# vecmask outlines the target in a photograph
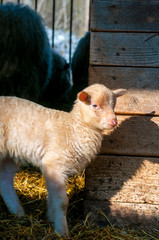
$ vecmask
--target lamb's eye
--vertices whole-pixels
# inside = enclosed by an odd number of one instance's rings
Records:
[[[98,108],[99,107],[95,104],[92,104],[93,109],[94,108]]]

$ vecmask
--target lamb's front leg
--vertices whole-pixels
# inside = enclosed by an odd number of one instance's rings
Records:
[[[54,228],[55,232],[59,234],[61,236],[68,236],[69,234],[67,223],[67,219],[66,219],[68,203],[69,201],[66,192],[66,188],[65,181],[59,173],[49,169],[49,171],[45,171],[45,174],[44,174],[46,181],[48,193],[48,216],[51,223],[54,223]]]

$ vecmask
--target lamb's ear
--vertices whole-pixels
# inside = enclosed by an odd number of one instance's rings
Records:
[[[90,97],[88,93],[84,91],[82,91],[78,93],[78,96],[79,100],[87,104],[91,103],[90,102]]]
[[[116,89],[118,90],[114,90],[113,93],[115,94],[116,98],[117,98],[125,94],[127,91],[126,89]]]

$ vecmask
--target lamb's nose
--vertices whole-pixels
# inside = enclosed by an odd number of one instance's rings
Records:
[[[117,124],[117,119],[112,119],[111,122],[111,124],[114,128]]]

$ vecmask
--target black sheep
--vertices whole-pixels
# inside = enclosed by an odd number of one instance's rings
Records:
[[[40,103],[45,106],[57,109],[69,111],[71,107],[69,103],[68,96],[69,91],[71,87],[70,78],[70,72],[69,65],[66,61],[65,58],[58,53],[53,48],[52,50],[52,72],[50,80],[46,86],[44,91],[40,99]]]
[[[51,76],[52,66],[52,54],[51,49],[45,29],[44,23],[41,17],[33,10],[27,6],[14,4],[12,3],[8,3],[4,5],[0,5],[0,95],[7,95],[16,96],[32,100],[37,102],[41,93],[44,89],[48,82]]]
[[[72,68],[73,86],[70,93],[70,101],[72,101],[73,102],[76,98],[77,93],[81,91],[83,89],[88,86],[88,76],[89,58],[90,39],[90,32],[87,32],[84,37],[80,39],[74,53],[72,58],[72,62],[71,66]]]

